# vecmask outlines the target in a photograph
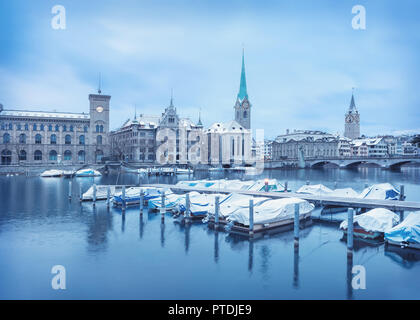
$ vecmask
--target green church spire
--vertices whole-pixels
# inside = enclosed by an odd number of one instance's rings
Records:
[[[249,99],[248,98],[246,82],[245,68],[244,57],[244,51],[243,49],[242,60],[242,67],[241,74],[240,87],[238,95],[238,99],[241,101],[245,98]]]

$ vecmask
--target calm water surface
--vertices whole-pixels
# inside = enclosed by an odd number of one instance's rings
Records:
[[[85,191],[93,182],[100,184],[115,184],[118,176],[113,174],[96,178],[73,178],[73,192],[76,198],[68,201],[68,178],[0,177],[0,299],[420,299],[420,253],[410,254],[385,248],[384,244],[374,245],[356,242],[352,261],[347,258],[346,245],[336,224],[316,223],[302,230],[299,250],[294,250],[293,230],[251,241],[210,230],[200,222],[187,227],[175,223],[170,215],[166,215],[165,224],[161,224],[160,215],[146,212],[141,219],[138,208],[129,208],[123,216],[118,208],[107,210],[105,203],[99,202],[94,209],[91,203],[79,203],[77,197],[80,183]],[[364,168],[355,171],[334,169],[312,170],[268,171],[261,175],[287,181],[293,191],[310,180],[311,184],[322,183],[329,187],[351,187],[360,192],[366,184],[389,182],[397,186],[404,184],[408,200],[420,201],[420,169],[404,167],[400,173],[373,168]],[[59,291],[51,289],[51,268],[55,265],[65,265],[67,278],[67,289]],[[351,269],[353,265],[363,265],[366,269],[366,290],[351,290]],[[139,180],[135,174],[123,174],[117,183],[134,184]],[[142,180],[142,182],[154,182],[175,183],[177,178],[167,178]],[[207,178],[204,173],[194,178]],[[242,178],[232,174],[229,178]],[[185,176],[177,179],[189,179]]]

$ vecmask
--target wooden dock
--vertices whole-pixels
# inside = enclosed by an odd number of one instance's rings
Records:
[[[328,205],[331,206],[338,206],[352,208],[364,208],[368,209],[379,208],[385,208],[395,212],[402,211],[420,211],[420,202],[392,200],[379,200],[371,199],[349,198],[326,196],[322,196],[299,193],[287,192],[272,192],[250,191],[237,190],[219,189],[212,189],[196,187],[178,187],[174,185],[166,184],[148,184],[141,186],[153,187],[168,188],[174,191],[183,192],[189,192],[193,191],[207,193],[217,193],[226,194],[235,193],[253,196],[269,197],[277,199],[294,197],[309,201],[309,202],[324,206]]]

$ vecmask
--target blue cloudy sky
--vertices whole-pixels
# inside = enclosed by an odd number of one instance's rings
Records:
[[[420,31],[420,1],[393,1],[333,0],[327,1],[187,0],[149,1],[0,0],[0,101],[6,109],[47,110],[86,112],[88,108],[88,94],[96,91],[99,71],[103,80],[103,93],[112,95],[111,127],[115,128],[134,113],[134,104],[140,114],[159,114],[169,102],[172,87],[174,92],[174,101],[181,116],[197,120],[200,107],[204,125],[233,118],[233,107],[239,86],[242,44],[244,44],[248,91],[253,107],[252,128],[264,128],[267,137],[273,137],[290,129],[315,129],[342,134],[344,113],[350,102],[351,88],[355,87],[356,104],[361,114],[361,132],[368,135],[406,131],[419,132],[420,124]],[[66,7],[67,30],[51,29],[52,7],[57,3]],[[358,3],[366,7],[366,30],[353,30],[351,8]]]

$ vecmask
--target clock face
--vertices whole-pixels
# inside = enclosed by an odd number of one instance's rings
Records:
[[[98,106],[96,109],[97,112],[101,113],[103,111],[103,107],[102,106]]]

